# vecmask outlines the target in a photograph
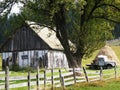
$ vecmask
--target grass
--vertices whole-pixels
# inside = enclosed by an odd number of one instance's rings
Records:
[[[65,89],[64,90],[120,90],[120,78],[116,79],[118,80],[113,79],[105,81],[99,81],[88,83],[79,83],[65,87]],[[12,89],[10,90],[27,90],[27,87],[20,87],[22,88]],[[62,90],[64,89],[61,87],[59,88],[54,88],[54,90]],[[32,86],[33,90],[35,87],[36,86]],[[52,90],[50,89],[45,89],[48,90]]]
[[[11,90],[27,90],[29,88],[25,87],[20,87],[22,88],[16,88],[18,89],[14,88],[10,89]]]
[[[65,89],[64,90],[120,90],[120,78],[116,79],[118,80],[113,79],[105,81],[99,81],[87,83],[79,83],[65,87]],[[19,87],[21,88],[16,88],[18,89],[14,88],[10,89],[11,90],[26,90],[29,88],[25,87]],[[64,87],[60,87],[58,88],[54,88],[54,90],[63,90],[63,88]],[[37,87],[35,86],[31,86],[31,89],[35,89]],[[45,90],[52,90],[50,89],[49,89],[50,87],[47,89]]]
[[[85,57],[82,61],[82,66],[86,67],[86,64],[89,64],[93,61],[91,60],[95,60],[94,59],[99,51],[100,50],[96,50],[91,56],[92,57],[86,58]]]
[[[88,83],[81,83],[83,84],[80,83],[73,85],[67,87],[66,90],[120,90],[120,78],[116,80],[114,80],[114,79],[106,81],[99,81]]]
[[[114,81],[116,80],[108,81],[97,82],[89,83],[84,83],[80,84],[82,83],[77,84],[67,87],[66,86],[66,90],[119,90],[120,88],[120,84],[119,86],[120,80],[119,78],[118,80]],[[83,59],[82,66],[86,66],[86,64],[90,64],[97,54],[98,53],[98,49],[97,51],[95,51],[91,57],[86,59]],[[29,74],[27,72],[21,71],[17,72],[11,71],[10,77],[11,76],[26,76]],[[119,61],[120,59],[120,46],[111,46],[112,48],[115,52],[118,57]],[[20,87],[22,88],[10,89],[13,90],[27,90],[27,87]],[[0,57],[0,70],[2,70],[2,63],[1,54]],[[107,72],[105,69],[104,73],[108,73],[112,71],[111,70],[107,70]],[[25,80],[16,82],[14,83],[19,83],[24,81]],[[61,88],[57,88],[54,90],[61,90]],[[34,75],[37,73],[35,72],[33,73],[31,74]],[[49,76],[50,76],[50,74],[46,75]],[[56,75],[59,73],[54,74]],[[0,82],[4,82],[2,81],[0,81]],[[1,74],[0,76],[1,78]],[[3,74],[2,76],[4,76]]]
[[[120,46],[111,46],[112,48],[115,52],[119,60],[120,60]]]

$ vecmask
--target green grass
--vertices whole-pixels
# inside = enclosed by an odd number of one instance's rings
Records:
[[[89,83],[86,83],[78,84],[67,87],[66,90],[119,90],[120,88],[120,84],[119,86],[120,80],[120,79],[116,81],[115,80],[103,82],[104,81],[100,82],[96,82],[87,84]],[[90,64],[97,54],[99,50],[98,50],[96,51],[95,51],[91,57],[86,59],[83,59],[82,66],[86,66],[86,64]],[[16,72],[12,71],[11,72],[10,76],[27,76],[28,74],[28,73],[24,71],[20,71]],[[120,61],[120,46],[111,46],[112,48],[115,52],[119,59]],[[23,88],[10,89],[13,90],[27,90],[27,87],[21,87]],[[1,54],[0,57],[0,70],[2,70],[2,65]],[[106,74],[111,72],[112,71],[114,70],[106,70],[108,71],[105,70],[102,72],[106,73]],[[22,81],[14,82],[17,83],[24,82],[24,80]],[[54,90],[61,90],[61,88],[57,88]],[[31,74],[34,75],[37,73],[35,72],[33,73]],[[5,75],[0,75],[0,77],[4,76]],[[57,73],[53,74],[55,75],[59,74]],[[47,76],[50,76],[50,74],[47,74]],[[0,82],[4,82],[2,81],[0,81]],[[40,73],[42,73],[41,71]],[[120,72],[119,73],[120,75]],[[112,89],[113,88],[115,89]]]
[[[64,90],[120,90],[120,78],[116,80],[114,79],[106,81],[99,81],[88,83],[79,83],[65,87],[65,89]],[[25,87],[20,87],[22,88],[20,88],[15,89],[17,88],[13,89],[15,88],[9,90],[26,90],[29,88]],[[63,90],[62,87],[58,88],[54,88],[54,90]],[[30,87],[33,89],[34,89],[37,87],[35,86]],[[50,89],[45,89],[48,90],[52,90]]]
[[[86,58],[85,57],[82,61],[82,66],[86,67],[86,64],[89,64],[93,61],[91,60],[95,60],[94,59],[99,51],[100,50],[96,50],[91,56],[92,57]]]
[[[22,88],[16,88],[18,89],[14,88],[10,89],[11,90],[27,90],[29,88],[25,87],[20,87]]]
[[[119,60],[120,60],[120,46],[111,46],[112,48],[115,52]]]
[[[114,80],[102,81],[100,81],[88,83],[80,83],[73,85],[67,87],[66,90],[120,90],[120,78],[117,80],[112,79]]]
[[[118,80],[113,79],[105,81],[99,81],[87,83],[79,83],[65,87],[65,89],[64,90],[116,90],[120,90],[120,78],[116,79]],[[27,87],[19,87],[21,88],[9,89],[12,90],[27,90]],[[62,88],[63,87],[58,87],[60,88],[54,88],[54,90],[63,90]],[[37,87],[35,86],[31,86],[32,89],[35,89]],[[50,89],[45,89],[48,90],[52,90]]]

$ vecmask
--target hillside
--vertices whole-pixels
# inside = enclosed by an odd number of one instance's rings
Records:
[[[90,64],[92,61],[93,59],[94,61],[95,56],[98,54],[99,50],[95,51],[91,57],[86,59],[83,59],[83,61],[82,66],[86,66],[86,64]],[[114,50],[116,55],[117,55],[117,56],[120,61],[120,46],[111,46],[113,50]]]
[[[112,48],[115,52],[119,60],[120,60],[120,46],[111,46]]]
[[[108,41],[107,42],[108,45],[116,46],[120,46],[120,37],[117,39],[116,39]]]

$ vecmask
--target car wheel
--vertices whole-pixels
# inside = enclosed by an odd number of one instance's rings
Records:
[[[111,69],[112,67],[112,65],[107,65],[107,69]]]

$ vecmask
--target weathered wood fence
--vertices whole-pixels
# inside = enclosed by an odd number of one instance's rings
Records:
[[[42,87],[44,90],[48,88],[48,85],[50,89],[50,86],[52,90],[54,90],[54,87],[63,87],[63,90],[64,90],[65,86],[66,86],[80,82],[88,82],[88,83],[93,81],[102,80],[107,80],[112,78],[116,78],[115,79],[119,77],[118,75],[119,68],[114,67],[114,68],[109,70],[112,72],[105,72],[108,70],[103,70],[101,67],[100,70],[87,70],[83,67],[84,68],[76,68],[60,69],[45,69],[43,72],[45,73],[41,74],[39,72],[39,68],[38,66],[36,76],[31,76],[31,72],[29,70],[28,75],[27,77],[23,76],[10,76],[9,72],[9,68],[7,66],[6,69],[5,73],[0,73],[1,74],[5,74],[5,77],[0,77],[0,80],[3,80],[4,82],[5,83],[0,83],[0,87],[1,89],[10,90],[10,88],[14,88],[23,87],[25,86],[29,88],[27,89],[30,90],[32,89],[31,86],[35,86],[36,90],[41,90]],[[19,80],[26,80],[26,82],[22,82],[17,84],[16,83],[12,83],[10,82],[17,81]]]

